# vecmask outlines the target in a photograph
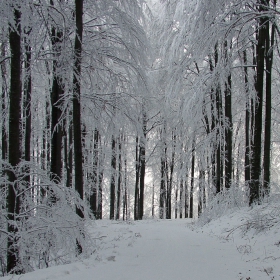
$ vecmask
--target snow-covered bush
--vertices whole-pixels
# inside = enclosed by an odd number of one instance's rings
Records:
[[[240,207],[248,206],[248,188],[244,186],[245,187],[236,186],[232,185],[230,189],[224,189],[220,192],[214,196],[212,198],[204,209],[200,216],[198,220],[196,221],[197,225],[202,226],[208,223],[212,220],[220,217],[223,215],[233,211],[237,208],[242,208]]]
[[[269,230],[275,226],[280,224],[280,205],[278,200],[278,202],[272,201],[274,200],[273,198],[267,202],[260,205],[257,205],[251,209],[249,218],[248,218],[244,224],[243,223],[242,230],[243,234],[246,234],[248,231],[253,230],[255,234]]]
[[[69,262],[73,259],[77,257],[77,244],[81,245],[83,249],[83,254],[88,254],[93,248],[85,226],[85,220],[90,217],[90,212],[87,206],[79,197],[74,189],[65,187],[62,183],[58,183],[50,180],[47,172],[40,169],[27,163],[23,163],[13,170],[6,164],[2,164],[2,171],[4,175],[6,170],[14,172],[16,180],[13,184],[20,206],[19,212],[15,215],[15,221],[9,220],[6,205],[6,195],[8,191],[9,182],[7,176],[2,176],[0,180],[1,187],[0,194],[0,265],[3,273],[5,270],[7,250],[7,243],[8,235],[12,236],[16,248],[19,253],[18,258],[18,270],[26,272],[36,269]],[[81,219],[76,213],[76,207],[82,209],[85,219]],[[8,222],[12,222],[16,230],[13,232],[7,232]]]

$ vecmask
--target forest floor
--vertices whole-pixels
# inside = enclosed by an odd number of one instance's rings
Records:
[[[209,222],[202,227],[198,226],[188,219],[168,220],[146,220],[135,222],[110,221],[106,220],[93,222],[92,229],[92,237],[96,243],[96,250],[89,258],[73,263],[36,271],[19,276],[7,276],[1,279],[34,280],[44,280],[48,279],[59,280],[136,280],[140,279],[153,280],[240,280],[265,280],[280,279],[280,232],[279,219],[275,220],[271,210],[254,211],[247,209],[242,209],[223,216]]]

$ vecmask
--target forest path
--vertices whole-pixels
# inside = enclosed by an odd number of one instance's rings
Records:
[[[130,223],[104,220],[96,222],[92,229],[93,238],[97,241],[98,250],[89,258],[75,263],[40,270],[20,276],[10,277],[4,277],[4,279],[37,280],[57,279],[62,280],[182,280],[253,280],[280,279],[273,278],[262,269],[257,267],[255,262],[246,261],[234,241],[227,241],[214,235],[210,236],[208,233],[193,231],[188,224],[188,220],[147,220]]]
[[[256,278],[254,272],[254,278],[250,278],[251,265],[242,260],[242,256],[232,241],[229,242],[207,234],[193,231],[187,225],[187,220],[165,220],[163,221],[139,221],[129,227],[137,240],[127,247],[123,246],[115,250],[116,257],[112,251],[112,261],[95,268],[93,273],[99,276],[93,279],[104,280],[112,279],[117,280],[141,280],[145,279],[164,280],[176,279],[197,280],[208,280],[265,279],[262,272],[260,278]],[[106,258],[110,261],[110,256]]]

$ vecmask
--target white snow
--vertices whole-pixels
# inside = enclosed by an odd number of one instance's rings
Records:
[[[92,237],[96,242],[97,249],[91,257],[78,262],[36,271],[19,276],[5,276],[3,280],[13,279],[18,280],[45,280],[49,279],[68,280],[107,280],[111,279],[118,280],[156,279],[165,280],[181,279],[200,280],[253,280],[280,279],[280,228],[278,220],[270,221],[267,214],[271,216],[271,210],[267,211],[263,208],[258,211],[245,208],[221,217],[199,228],[186,219],[168,220],[148,220],[133,222],[110,221],[106,220],[92,222]]]

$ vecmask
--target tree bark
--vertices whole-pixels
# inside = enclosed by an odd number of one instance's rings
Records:
[[[250,189],[250,193],[249,204],[251,205],[256,202],[259,203],[260,191],[261,162],[262,138],[262,131],[263,127],[262,124],[263,102],[264,71],[265,52],[267,32],[270,32],[266,28],[267,16],[259,16],[259,25],[257,37],[257,47],[256,51],[257,67],[257,73],[255,89],[256,89],[256,96],[255,111],[253,140],[252,151],[252,159],[251,161],[252,165],[251,174]],[[264,12],[268,4],[267,0],[260,0],[258,8],[260,13]]]
[[[140,138],[140,147],[139,151],[140,155],[140,169],[139,192],[139,219],[142,220],[144,215],[144,197],[145,179],[146,159],[146,140],[147,130],[146,132],[147,125],[147,121],[146,114],[147,113],[143,112],[143,116],[142,131],[143,135]]]
[[[110,219],[113,220],[115,215],[115,198],[116,180],[116,143],[115,138],[116,137],[112,136],[112,146],[111,165],[111,174],[110,193]]]
[[[139,218],[139,181],[140,169],[140,165],[139,150],[138,152],[139,146],[139,139],[137,135],[136,139],[135,156],[136,157],[135,162],[135,169],[136,173],[135,184],[134,204],[134,220],[138,220]]]
[[[263,169],[264,173],[263,184],[263,189],[264,195],[269,195],[270,191],[270,172],[271,150],[271,116],[272,102],[271,98],[272,88],[272,75],[273,55],[273,51],[275,32],[275,26],[276,25],[272,24],[271,33],[271,38],[269,38],[269,23],[267,20],[266,25],[267,34],[266,43],[266,59],[265,57],[266,65],[266,93],[265,116],[265,121],[264,144],[264,150]],[[275,2],[274,6],[276,6],[276,0]]]
[[[21,118],[21,12],[11,4],[13,11],[15,30],[11,24],[9,27],[9,36],[11,57],[10,78],[10,97],[9,120],[9,162],[11,166],[15,168],[20,163],[21,157],[21,148],[20,137],[22,132],[20,120]],[[20,206],[20,201],[18,195],[17,197],[18,186],[16,182],[16,176],[13,170],[9,170],[8,175],[10,183],[9,185],[7,197],[8,225],[8,236],[7,267],[7,273],[21,273],[21,271],[17,269],[18,261],[18,253],[17,241],[14,237],[18,229],[16,225],[17,215],[19,214]]]
[[[59,70],[59,59],[61,59],[61,46],[63,39],[63,33],[59,27],[54,26],[54,22],[51,28],[51,39],[52,49],[54,56],[52,71],[53,76],[51,92],[51,155],[51,162],[50,167],[51,175],[51,179],[57,181],[55,182],[60,182],[62,175],[62,128],[60,123],[62,114],[61,107],[62,98],[64,93],[64,89],[62,84],[62,80],[60,76]],[[50,203],[55,203],[56,199],[51,193],[50,199]],[[54,6],[53,0],[50,0],[50,5]]]
[[[224,112],[226,120],[225,133],[225,189],[229,189],[231,185],[232,175],[232,130],[233,126],[232,115],[232,86],[231,73],[228,73],[227,81],[225,85],[225,112]],[[228,49],[227,42],[225,42],[225,50],[226,62],[230,63],[229,62],[228,55],[227,47]],[[227,66],[230,67],[230,65]]]
[[[83,0],[75,0],[75,14],[76,30],[74,48],[74,66],[73,89],[73,129],[74,151],[74,159],[75,181],[75,189],[79,195],[80,198],[83,199],[83,160],[82,141],[81,118],[81,104],[80,106],[81,98],[81,74],[82,52],[82,46],[83,24]],[[76,208],[76,213],[80,218],[84,218],[83,210],[77,207]],[[77,252],[78,254],[82,253],[83,249],[80,243],[77,240]]]
[[[251,158],[250,153],[251,149],[251,145],[250,136],[251,138],[250,131],[250,120],[251,110],[249,92],[249,91],[248,70],[246,64],[247,66],[247,55],[246,50],[244,50],[243,55],[243,61],[245,66],[244,69],[244,79],[245,85],[246,101],[245,122],[245,168],[244,172],[245,180],[245,185],[246,185],[250,182],[251,176]]]
[[[191,169],[191,177],[190,194],[190,207],[189,205],[190,211],[189,218],[193,218],[193,203],[194,187],[194,179],[195,163],[195,139],[193,139],[192,148],[192,152]]]
[[[116,215],[116,220],[119,220],[120,218],[121,199],[121,194],[122,176],[122,156],[121,154],[122,152],[121,137],[122,139],[121,135],[118,139],[118,174],[117,191],[117,198]]]
[[[2,88],[1,98],[2,114],[2,137],[1,141],[2,145],[2,159],[3,161],[7,160],[8,154],[8,132],[6,124],[7,106],[8,91],[7,78],[7,74],[6,63],[7,62],[3,61],[0,66],[1,68]],[[6,52],[7,44],[6,42],[2,42],[1,47],[1,55],[2,57],[6,57]]]

